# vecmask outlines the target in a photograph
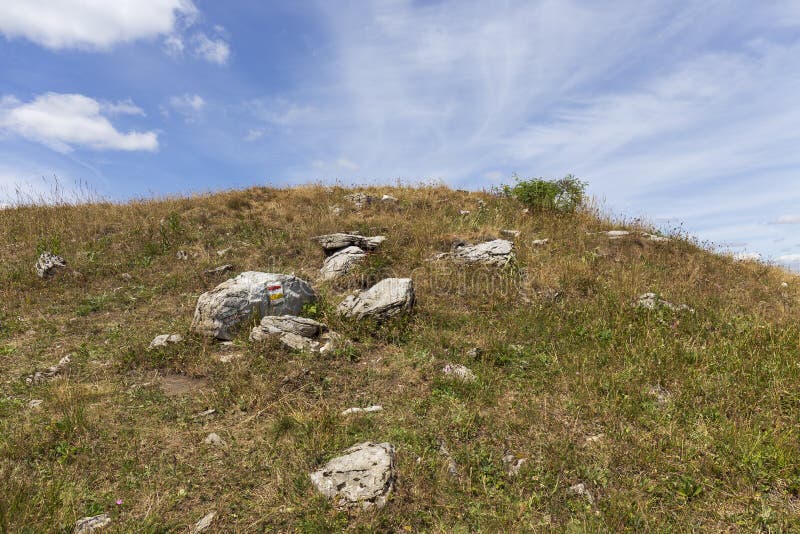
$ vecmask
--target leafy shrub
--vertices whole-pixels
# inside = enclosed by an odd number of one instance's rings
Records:
[[[533,211],[553,211],[569,213],[573,212],[584,203],[586,183],[570,175],[558,180],[549,180],[541,178],[522,180],[515,175],[516,184],[512,186],[504,185],[503,190],[505,194],[515,197]]]

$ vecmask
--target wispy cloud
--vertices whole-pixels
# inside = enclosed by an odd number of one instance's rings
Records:
[[[221,38],[211,38],[203,33],[197,33],[193,38],[194,51],[197,56],[208,61],[219,65],[223,65],[227,63],[230,56],[230,47],[228,43]]]
[[[77,94],[48,93],[37,97],[25,104],[12,96],[5,96],[0,101],[0,129],[32,141],[40,143],[60,153],[67,153],[79,147],[97,150],[154,151],[158,148],[158,141],[156,132],[140,132],[134,131],[125,133],[118,131],[102,113],[109,107],[91,98]],[[121,109],[130,114],[133,110],[133,104],[124,103],[111,105],[117,112]]]

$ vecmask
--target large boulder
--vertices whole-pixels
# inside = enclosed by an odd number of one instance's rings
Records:
[[[222,283],[212,290],[201,295],[198,300],[193,320],[192,327],[197,333],[225,340],[231,339],[233,332],[238,325],[254,316],[287,315],[298,315],[305,304],[316,302],[316,294],[308,283],[292,275],[257,272],[249,271]]]
[[[350,246],[336,252],[324,260],[322,268],[320,270],[320,279],[324,281],[331,280],[348,272],[359,262],[366,257],[366,253],[360,248],[356,246]]]
[[[341,508],[360,506],[364,509],[384,507],[389,495],[393,490],[396,477],[396,456],[394,447],[388,443],[380,443],[364,442],[353,446],[343,452],[344,454],[331,460],[318,470],[310,474],[311,481],[316,489],[327,497],[337,500],[337,505]]]
[[[496,266],[502,266],[508,264],[514,257],[512,241],[501,239],[498,239],[474,245],[458,245],[453,252],[441,254],[435,259],[440,259],[449,258],[458,263],[473,264],[482,264]]]
[[[66,268],[67,264],[64,258],[49,252],[43,252],[38,258],[35,264],[35,269],[38,276],[45,279],[53,276],[62,270]]]
[[[378,236],[368,237],[357,234],[347,233],[334,233],[313,237],[312,239],[318,242],[322,247],[325,253],[329,255],[346,248],[354,246],[364,250],[373,250],[379,246],[386,238],[383,236]]]
[[[415,299],[413,280],[407,278],[388,278],[379,282],[367,290],[361,292],[357,295],[351,295],[341,302],[337,308],[338,313],[346,317],[384,319],[403,313],[409,312],[413,307]]]
[[[252,330],[250,336],[250,341],[261,341],[274,335],[288,348],[305,352],[326,353],[335,347],[340,338],[336,333],[329,331],[327,326],[311,319],[302,317],[287,315],[283,316],[267,316],[262,319],[259,325]]]

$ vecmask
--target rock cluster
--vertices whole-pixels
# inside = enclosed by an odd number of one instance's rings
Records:
[[[62,357],[57,364],[49,367],[42,371],[38,371],[31,375],[25,378],[26,384],[34,384],[54,377],[64,372],[67,368],[71,359],[71,355],[67,355]]]
[[[261,341],[271,336],[276,336],[288,348],[305,352],[326,353],[335,347],[340,338],[335,332],[329,331],[326,325],[308,318],[289,315],[282,316],[267,316],[263,318],[259,325],[252,330],[250,336],[250,341]]]
[[[231,339],[233,332],[238,325],[254,316],[287,315],[298,315],[305,304],[316,302],[316,294],[308,283],[293,275],[256,272],[252,271],[243,273],[222,283],[212,290],[201,295],[198,300],[194,315],[192,327],[199,334],[226,340]]]
[[[386,238],[383,236],[368,237],[352,233],[335,233],[317,236],[312,239],[320,244],[326,254],[330,255],[340,250],[353,246],[369,251],[376,249]]]
[[[413,280],[406,278],[387,278],[379,282],[370,288],[355,295],[350,295],[337,306],[337,312],[343,316],[359,319],[372,318],[380,320],[412,311],[415,300]]]
[[[336,500],[339,507],[344,508],[359,506],[364,509],[383,507],[394,487],[396,476],[396,455],[394,447],[388,443],[363,442],[355,445],[343,451],[343,455],[332,459],[318,470],[309,475],[315,488],[329,498]]]
[[[333,279],[350,271],[355,265],[366,257],[366,251],[374,250],[385,240],[385,236],[366,237],[358,234],[346,233],[333,233],[312,238],[319,243],[327,256],[320,271],[320,279],[324,281]]]
[[[63,258],[50,252],[43,252],[38,258],[35,264],[35,269],[38,276],[44,279],[51,278],[67,267],[66,260]]]

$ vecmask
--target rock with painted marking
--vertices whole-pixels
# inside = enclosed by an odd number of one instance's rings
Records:
[[[250,271],[228,280],[200,296],[197,303],[192,328],[199,334],[226,340],[231,339],[236,328],[254,316],[298,315],[305,304],[316,302],[316,294],[309,284],[303,280],[292,275],[257,272]]]
[[[311,482],[317,490],[329,498],[335,500],[340,508],[359,507],[364,509],[383,508],[393,490],[396,477],[396,455],[394,447],[388,443],[380,443],[364,442],[353,446],[346,450],[342,456],[334,458],[318,470],[310,474]]]

